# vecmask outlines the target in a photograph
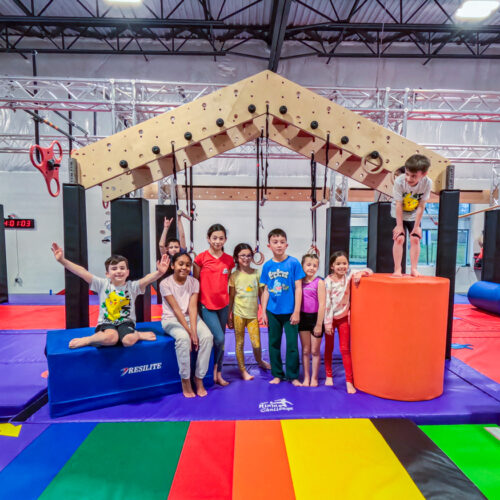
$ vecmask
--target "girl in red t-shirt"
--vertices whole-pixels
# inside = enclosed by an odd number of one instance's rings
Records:
[[[214,338],[214,381],[224,387],[228,382],[222,376],[221,371],[223,362],[226,324],[228,320],[229,305],[228,282],[231,271],[235,266],[233,258],[222,250],[226,240],[226,229],[220,224],[214,224],[208,229],[207,238],[209,249],[197,255],[194,261],[194,277],[200,280],[201,317],[209,328]]]

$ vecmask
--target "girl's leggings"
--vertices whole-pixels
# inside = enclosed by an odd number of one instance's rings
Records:
[[[250,319],[244,318],[234,314],[233,317],[235,336],[235,348],[237,360],[240,371],[245,371],[244,350],[245,326],[247,328],[253,349],[260,349],[260,332],[258,320],[257,318]]]
[[[353,382],[352,362],[350,350],[350,330],[348,316],[338,319],[333,319],[332,326],[332,335],[325,334],[325,350],[324,354],[325,358],[325,369],[327,377],[332,377],[332,357],[334,345],[334,336],[335,328],[337,328],[339,336],[340,347],[345,373],[346,382]]]
[[[202,305],[201,306],[201,315],[203,320],[210,330],[214,338],[214,363],[217,364],[217,371],[221,372],[224,354],[225,335],[225,331],[228,318],[229,306],[223,308],[218,310],[211,310]]]

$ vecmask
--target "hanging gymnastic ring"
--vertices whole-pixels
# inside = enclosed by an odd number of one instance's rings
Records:
[[[381,173],[384,169],[384,162],[382,157],[377,151],[373,151],[367,155],[362,159],[361,165],[364,171],[369,175],[373,175]],[[370,166],[367,165],[367,159],[368,157],[372,159],[379,159],[380,161],[379,165],[370,164]]]
[[[313,254],[318,256],[319,258],[320,256],[320,252],[317,246],[315,245],[310,245],[312,246],[308,249],[307,254]]]
[[[197,255],[197,253],[193,251],[195,250],[189,250],[191,251],[187,251],[186,254],[190,256],[192,260],[193,261],[194,261]]]
[[[264,262],[265,258],[263,253],[256,249],[253,256],[253,263],[256,265],[260,265]]]

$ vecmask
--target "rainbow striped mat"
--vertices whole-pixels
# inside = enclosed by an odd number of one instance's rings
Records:
[[[0,466],[0,499],[34,499],[173,499],[178,500],[201,499],[261,499],[286,500],[290,499],[445,498],[463,499],[500,498],[500,441],[482,425],[418,426],[405,419],[321,419],[312,420],[98,423],[64,423],[48,425],[36,433],[32,424],[23,424],[22,429],[10,427],[6,435],[0,431],[0,459],[24,433],[32,432],[33,436]]]

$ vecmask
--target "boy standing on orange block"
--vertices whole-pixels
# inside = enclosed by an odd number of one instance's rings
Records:
[[[427,175],[430,165],[430,160],[425,156],[418,153],[408,158],[405,163],[405,174],[397,177],[394,183],[391,216],[396,219],[396,225],[393,230],[393,247],[394,269],[393,277],[402,277],[402,266],[403,246],[406,241],[406,230],[410,236],[410,250],[411,276],[419,276],[417,269],[420,251],[420,242],[422,235],[421,222],[427,200],[429,199],[432,186],[432,182]]]

